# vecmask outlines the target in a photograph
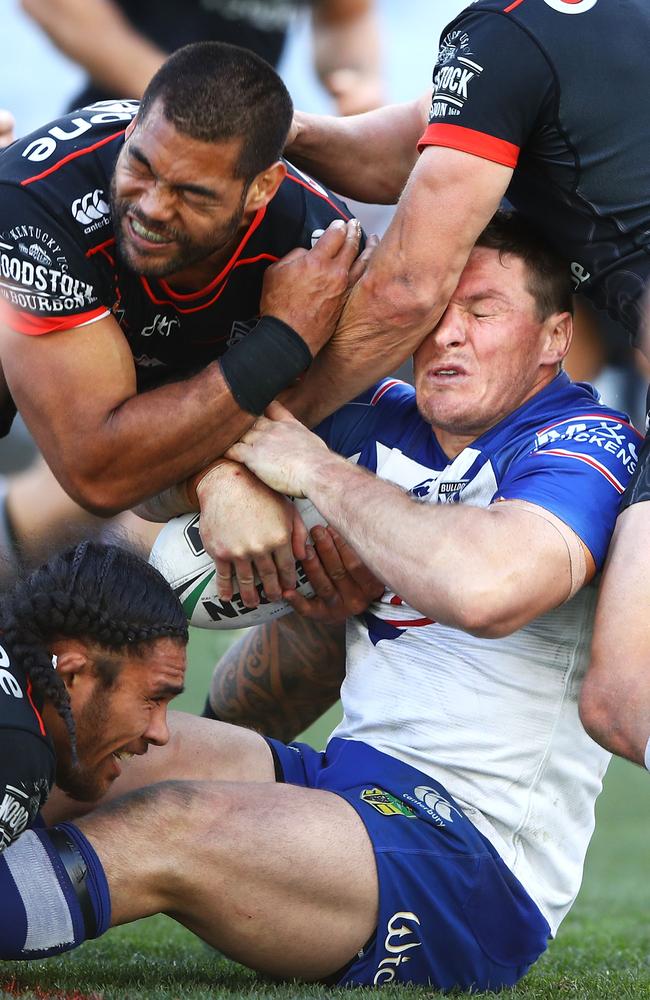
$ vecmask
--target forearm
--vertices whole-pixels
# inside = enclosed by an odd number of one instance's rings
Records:
[[[485,509],[461,504],[422,504],[398,488],[331,453],[309,467],[302,477],[304,491],[325,517],[362,556],[370,570],[416,610],[435,621],[489,638],[506,634],[570,596],[571,582],[569,562],[564,563],[563,541],[554,539],[552,527],[548,526],[547,558],[537,559],[540,526],[531,517],[504,524],[502,504]],[[521,552],[531,553],[530,561],[522,559]]]
[[[295,137],[287,150],[287,157],[301,168],[312,174],[345,197],[376,204],[395,204],[417,159],[416,145],[427,121],[420,101],[407,104],[386,106],[363,114],[345,118],[312,115],[297,111],[294,120]]]
[[[333,337],[316,359],[302,385],[289,393],[283,401],[302,421],[312,425],[400,366],[437,324],[453,294],[475,241],[495,212],[508,185],[513,170],[452,149],[429,147],[424,151],[410,177],[391,224],[368,263],[367,270],[351,291]]]
[[[134,506],[147,498],[179,483],[217,458],[253,423],[254,416],[236,405],[217,361],[190,379],[166,385],[141,394],[134,394],[94,423],[83,422],[84,434],[75,438],[54,428],[47,436],[34,432],[48,463],[65,490],[89,511],[106,516]],[[21,398],[20,390],[15,396],[29,426],[33,401]]]
[[[212,712],[219,720],[256,729],[265,735],[286,741],[294,739],[338,699],[345,666],[344,627],[318,625],[292,614],[279,621],[248,630],[223,656],[216,665],[211,684],[209,699]]]
[[[116,97],[139,98],[166,55],[131,26],[111,0],[22,0],[23,7],[39,24],[61,51],[85,68],[94,81]]]

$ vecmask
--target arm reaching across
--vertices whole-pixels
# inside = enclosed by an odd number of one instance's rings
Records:
[[[4,325],[1,335],[3,367],[8,387],[54,474],[70,496],[95,513],[105,515],[118,512],[186,478],[216,458],[252,423],[253,415],[240,406],[233,395],[233,369],[245,391],[252,395],[276,394],[265,387],[279,376],[270,357],[246,379],[246,345],[236,345],[238,365],[230,365],[228,382],[217,360],[192,377],[137,394],[135,363],[127,341],[115,318],[109,314],[94,323],[41,336],[26,336]],[[334,222],[311,251],[297,249],[267,272],[261,309],[295,328],[311,353],[316,353],[331,333],[347,293],[349,272],[357,253],[360,233],[356,220],[346,224]]]
[[[315,115],[299,111],[295,112],[286,150],[289,159],[346,197],[377,204],[392,204],[396,203],[417,160],[417,142],[425,127],[430,98],[428,93],[412,102],[386,106],[362,114],[341,118]]]
[[[311,426],[405,361],[437,323],[451,298],[475,241],[495,213],[512,177],[512,169],[451,148],[427,147],[413,171],[390,226],[372,256],[365,272],[350,293],[336,332],[303,381],[282,397],[286,407]]]
[[[582,569],[578,571],[580,586],[592,577],[596,569],[591,554],[572,531],[566,536],[550,516],[514,502],[495,503],[485,509],[462,504],[422,505],[399,489],[328,451],[323,442],[294,419],[280,404],[275,404],[229,453],[275,489],[310,498],[325,517],[355,550],[361,553],[370,570],[419,612],[438,622],[491,638],[506,635],[566,600],[575,590],[573,551],[582,555]],[[391,537],[393,543],[387,548],[385,539]]]

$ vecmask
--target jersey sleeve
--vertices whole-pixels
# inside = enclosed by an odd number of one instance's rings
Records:
[[[53,746],[32,696],[31,687],[22,670],[13,664],[5,648],[0,645],[0,852],[4,849],[32,823],[47,797],[55,778],[55,760]]]
[[[598,569],[603,564],[618,512],[622,495],[636,465],[641,437],[631,425],[612,417],[593,415],[571,417],[538,432],[534,449],[513,461],[503,477],[495,500],[522,499],[544,508],[559,517],[579,536],[591,553]]]
[[[73,328],[99,319],[109,313],[110,303],[106,303],[106,289],[102,295],[100,274],[82,248],[59,220],[25,187],[13,184],[0,186],[0,318],[12,328],[26,334],[35,335]]]
[[[498,12],[477,12],[461,15],[442,39],[433,76],[433,93],[428,125],[418,145],[419,150],[431,145],[454,148],[512,168],[516,166],[520,152],[553,99],[555,80],[551,66],[534,40],[506,14]]]
[[[45,803],[55,778],[54,754],[50,746],[35,735],[22,729],[0,728],[0,853],[25,830],[33,824],[39,811]]]
[[[376,431],[386,423],[386,407],[390,408],[392,417],[396,418],[403,405],[410,409],[413,392],[412,387],[400,380],[388,378],[381,381],[338,410],[318,425],[313,431],[327,444],[330,449],[347,458],[359,455],[369,441],[374,440]]]

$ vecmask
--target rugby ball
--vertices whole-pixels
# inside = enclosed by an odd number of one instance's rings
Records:
[[[149,560],[168,581],[181,601],[190,625],[210,629],[240,629],[264,623],[287,614],[293,609],[285,600],[272,602],[267,599],[258,580],[257,585],[260,601],[258,608],[248,608],[244,604],[239,593],[234,594],[231,601],[220,600],[217,593],[215,564],[204,548],[200,533],[200,514],[187,514],[170,520],[160,532],[152,549]],[[308,530],[318,524],[327,523],[309,499],[301,498],[293,501]],[[314,597],[314,592],[300,562],[296,562],[298,592],[307,597]]]

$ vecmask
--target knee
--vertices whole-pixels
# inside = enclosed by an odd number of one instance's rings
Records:
[[[610,692],[606,691],[601,684],[597,683],[591,674],[587,674],[581,689],[579,703],[579,712],[581,723],[589,736],[607,749],[613,749],[609,744],[609,735],[614,721],[613,716],[613,700]]]
[[[586,732],[593,740],[612,753],[637,763],[643,763],[643,746],[641,746],[639,729],[643,729],[643,722],[639,727],[639,699],[642,695],[633,684],[623,684],[620,679],[605,683],[594,670],[587,674],[582,687],[579,703],[579,713],[581,722]]]

